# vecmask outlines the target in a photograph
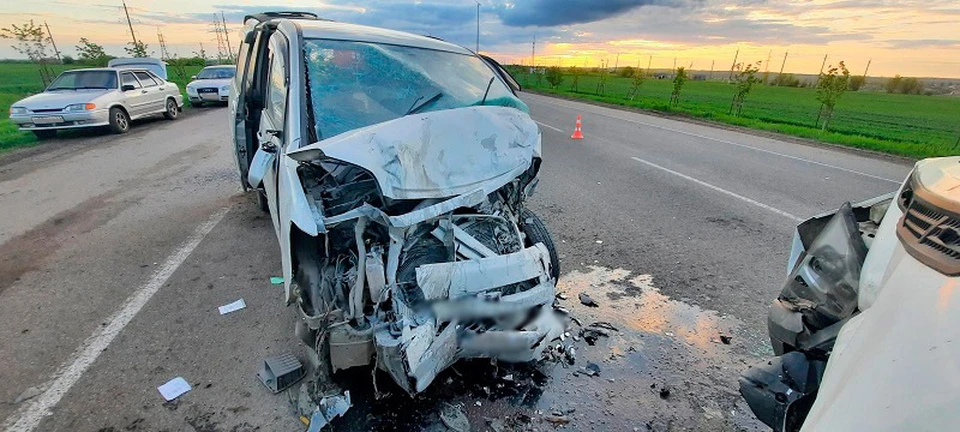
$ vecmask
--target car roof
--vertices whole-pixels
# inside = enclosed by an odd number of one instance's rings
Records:
[[[405,32],[355,24],[330,21],[297,19],[289,20],[294,23],[300,28],[302,35],[305,39],[322,39],[378,43],[429,49],[469,55],[474,53],[468,49],[433,37],[423,36]]]
[[[83,68],[71,69],[63,71],[63,73],[72,72],[100,71],[109,72],[152,72],[146,68],[141,68],[125,67],[121,68],[105,67],[100,68]],[[155,72],[152,73],[156,74]]]
[[[212,66],[207,66],[202,69],[208,69],[225,68],[234,69],[237,67],[234,65],[210,65]]]

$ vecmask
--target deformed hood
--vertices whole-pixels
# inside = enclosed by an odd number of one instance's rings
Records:
[[[395,199],[418,199],[450,197],[480,189],[492,192],[528,169],[534,157],[540,156],[540,139],[538,125],[525,113],[512,107],[478,106],[438,111],[408,116],[347,132],[310,145],[288,154],[294,160],[307,161],[328,157],[366,168],[375,177],[384,196]]]

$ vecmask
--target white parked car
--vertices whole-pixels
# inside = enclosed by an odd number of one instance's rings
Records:
[[[228,101],[230,93],[230,85],[236,73],[236,66],[230,65],[225,65],[221,66],[211,66],[203,68],[198,74],[192,77],[192,81],[187,84],[186,88],[189,101],[192,106],[201,106],[205,103],[218,103],[223,104]]]
[[[10,107],[10,120],[23,131],[32,131],[39,139],[52,138],[58,130],[97,127],[108,127],[113,133],[124,133],[128,131],[132,120],[160,113],[172,120],[177,118],[183,105],[183,98],[177,85],[160,77],[150,70],[131,68],[96,68],[68,70],[62,73],[42,92],[16,102]]]
[[[960,422],[960,202],[960,156],[920,160],[898,192],[854,205],[845,204],[838,212],[813,218],[798,225],[784,288],[768,313],[770,335],[776,357],[750,369],[741,376],[741,393],[759,419],[777,431],[956,431]]]

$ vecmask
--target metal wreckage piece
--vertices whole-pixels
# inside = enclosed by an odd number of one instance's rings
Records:
[[[554,245],[540,219],[522,205],[535,188],[540,160],[540,131],[527,115],[515,109],[496,107],[470,107],[405,117],[343,134],[293,152],[309,210],[316,220],[319,234],[315,237],[300,233],[291,237],[295,299],[304,321],[297,333],[319,354],[320,363],[332,371],[372,364],[388,373],[400,387],[412,394],[424,391],[440,372],[462,358],[491,358],[509,362],[535,361],[564,330],[552,307],[559,268]]]

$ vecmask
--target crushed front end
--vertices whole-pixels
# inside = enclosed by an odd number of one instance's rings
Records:
[[[388,373],[406,392],[417,393],[426,389],[440,372],[462,358],[491,358],[507,362],[524,362],[538,359],[545,348],[563,332],[553,308],[558,262],[553,243],[540,219],[523,206],[536,185],[540,161],[540,136],[535,124],[519,110],[495,107],[473,107],[410,116],[326,140],[290,155],[299,162],[298,172],[310,211],[318,223],[319,236],[291,235],[295,299],[303,319],[298,334],[318,353],[319,367],[333,371],[372,364]]]

